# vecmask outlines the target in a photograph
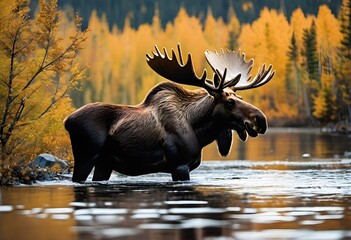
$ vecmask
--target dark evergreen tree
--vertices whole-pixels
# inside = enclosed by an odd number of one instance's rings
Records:
[[[318,58],[317,47],[316,26],[314,21],[313,20],[310,29],[304,29],[303,36],[303,47],[302,54],[305,58],[306,65],[306,69],[308,73],[310,81],[311,80],[315,80],[319,82],[320,78],[319,75],[318,64],[319,66]]]
[[[331,87],[332,86],[324,85],[320,91],[319,90],[318,95],[315,99],[314,104],[314,110],[313,114],[319,121],[319,123],[323,125],[334,122],[337,120],[338,105],[336,103],[336,98]]]
[[[296,42],[295,33],[293,32],[291,39],[291,40],[288,52],[288,56],[290,61],[293,62],[297,62],[298,58],[298,47]]]
[[[303,67],[305,68],[307,75],[307,81],[305,80],[302,85],[303,98],[304,102],[304,106],[306,111],[306,115],[311,125],[314,126],[317,124],[312,114],[314,110],[313,107],[312,108],[314,99],[318,96],[318,90],[321,86],[320,81],[320,76],[318,67],[319,63],[318,60],[317,45],[316,26],[314,21],[312,21],[311,28],[303,30],[303,46],[301,51],[301,55],[304,59],[305,64]]]
[[[298,52],[298,47],[296,42],[295,33],[293,32],[291,39],[291,40],[287,54],[289,61],[287,68],[288,69],[287,71],[288,75],[286,79],[286,86],[288,90],[292,93],[295,91],[296,101],[296,106],[299,114],[301,111],[301,101],[300,97],[301,87],[299,73]],[[293,83],[293,82],[295,82],[295,87]]]

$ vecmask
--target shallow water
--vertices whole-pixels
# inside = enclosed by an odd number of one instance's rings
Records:
[[[39,183],[32,186],[8,187],[0,189],[0,239],[145,239],[205,239],[209,240],[246,239],[351,239],[351,160],[348,152],[351,151],[350,137],[324,135],[314,131],[296,131],[274,130],[265,136],[246,142],[244,146],[238,142],[232,147],[233,154],[241,154],[242,157],[228,156],[242,160],[204,161],[200,167],[191,174],[191,182],[172,182],[169,174],[153,174],[137,177],[130,177],[114,174],[110,181],[94,183],[89,180],[86,184],[74,184],[68,180],[62,181]],[[210,157],[213,145],[205,151],[205,158]]]

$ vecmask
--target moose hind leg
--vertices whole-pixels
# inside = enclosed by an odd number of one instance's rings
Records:
[[[74,158],[74,170],[73,174],[72,181],[76,182],[80,182],[85,181],[92,170],[96,163],[100,159],[101,149],[103,144],[103,140],[98,138],[93,138],[84,132],[79,134],[71,134],[71,141]],[[96,133],[94,136],[97,137]]]
[[[72,179],[73,182],[82,182],[86,180],[93,168],[98,157],[98,155],[95,155],[95,156],[89,159],[85,158],[80,159],[80,157],[76,157],[75,155],[74,169]]]

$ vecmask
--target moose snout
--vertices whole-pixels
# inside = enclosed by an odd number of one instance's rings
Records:
[[[246,130],[251,137],[255,137],[259,134],[263,134],[266,132],[267,128],[267,121],[266,117],[262,112],[258,110],[256,113],[250,115],[248,119],[244,120],[244,123]]]

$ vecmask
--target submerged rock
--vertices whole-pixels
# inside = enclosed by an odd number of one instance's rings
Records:
[[[66,160],[59,159],[59,158],[51,154],[44,153],[39,155],[34,159],[33,163],[33,166],[38,166],[42,168],[48,167],[50,168],[57,164],[57,165],[61,167],[61,173],[66,173],[69,167],[69,166]]]

